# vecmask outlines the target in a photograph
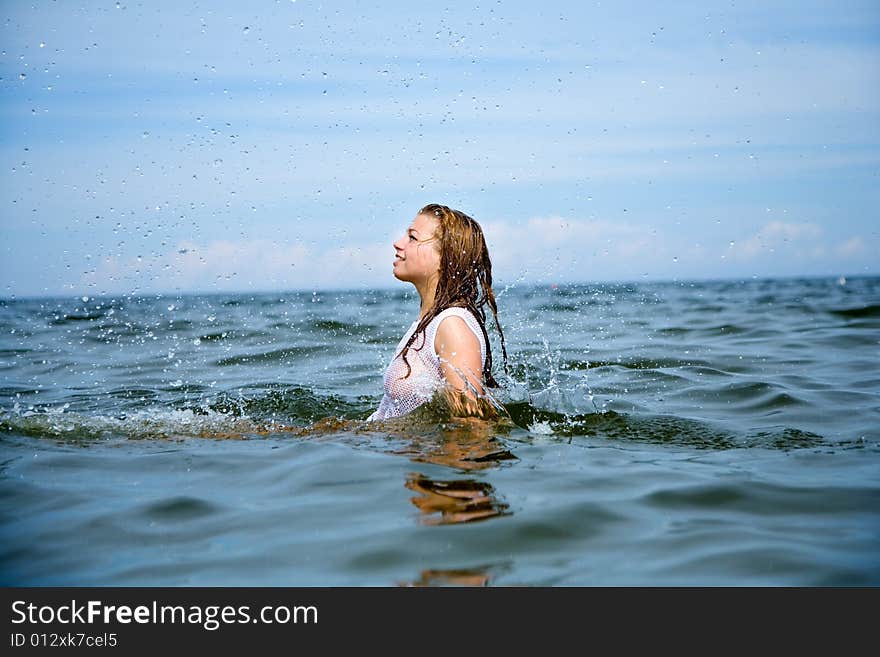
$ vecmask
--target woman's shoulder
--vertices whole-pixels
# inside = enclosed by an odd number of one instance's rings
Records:
[[[452,316],[457,316],[463,319],[468,323],[476,323],[478,322],[477,318],[473,312],[467,308],[459,306],[449,306],[438,313],[431,323],[437,326],[446,318]]]
[[[458,306],[450,306],[441,311],[430,323],[427,332],[427,337],[429,342],[434,345],[435,354],[437,353],[435,340],[442,323],[445,330],[449,331],[451,329],[452,333],[456,334],[460,331],[473,334],[480,348],[480,352],[484,356],[485,345],[483,336],[479,321],[473,312],[466,308]],[[443,324],[445,319],[456,317],[463,321],[463,325],[455,326],[456,322]]]
[[[456,317],[461,319],[464,323],[478,338],[482,343],[482,332],[479,321],[475,314],[470,310],[464,307],[458,306],[450,306],[439,312],[430,323],[428,327],[429,337],[433,340],[434,336],[443,322],[449,318]]]

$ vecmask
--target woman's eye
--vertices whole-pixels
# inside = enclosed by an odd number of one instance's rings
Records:
[[[409,236],[410,241],[416,241],[415,235],[411,234]]]

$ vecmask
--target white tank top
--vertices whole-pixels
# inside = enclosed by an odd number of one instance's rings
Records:
[[[451,316],[461,317],[477,338],[480,346],[481,360],[485,368],[486,356],[486,347],[484,337],[478,321],[469,310],[459,307],[450,307],[440,312],[427,326],[423,334],[415,339],[405,356],[412,370],[406,379],[407,365],[399,354],[417,327],[418,321],[412,324],[397,346],[395,353],[384,375],[384,395],[379,407],[367,420],[383,420],[407,414],[432,398],[434,394],[444,383],[440,367],[440,361],[434,347],[434,342],[437,330],[443,320]]]

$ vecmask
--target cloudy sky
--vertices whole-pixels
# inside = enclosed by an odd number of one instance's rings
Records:
[[[111,1],[95,2],[4,2],[0,8],[0,204],[0,296],[391,287],[392,243],[424,203],[439,202],[464,210],[484,226],[499,284],[880,274],[880,5],[875,0],[830,2],[555,2],[418,3],[291,0],[199,3]]]

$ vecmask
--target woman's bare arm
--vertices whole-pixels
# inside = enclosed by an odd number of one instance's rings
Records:
[[[482,376],[482,357],[478,340],[461,317],[452,316],[444,319],[438,327],[435,337],[435,350],[440,360],[441,373],[447,384],[443,394],[454,416],[497,417],[499,412],[485,395]]]

